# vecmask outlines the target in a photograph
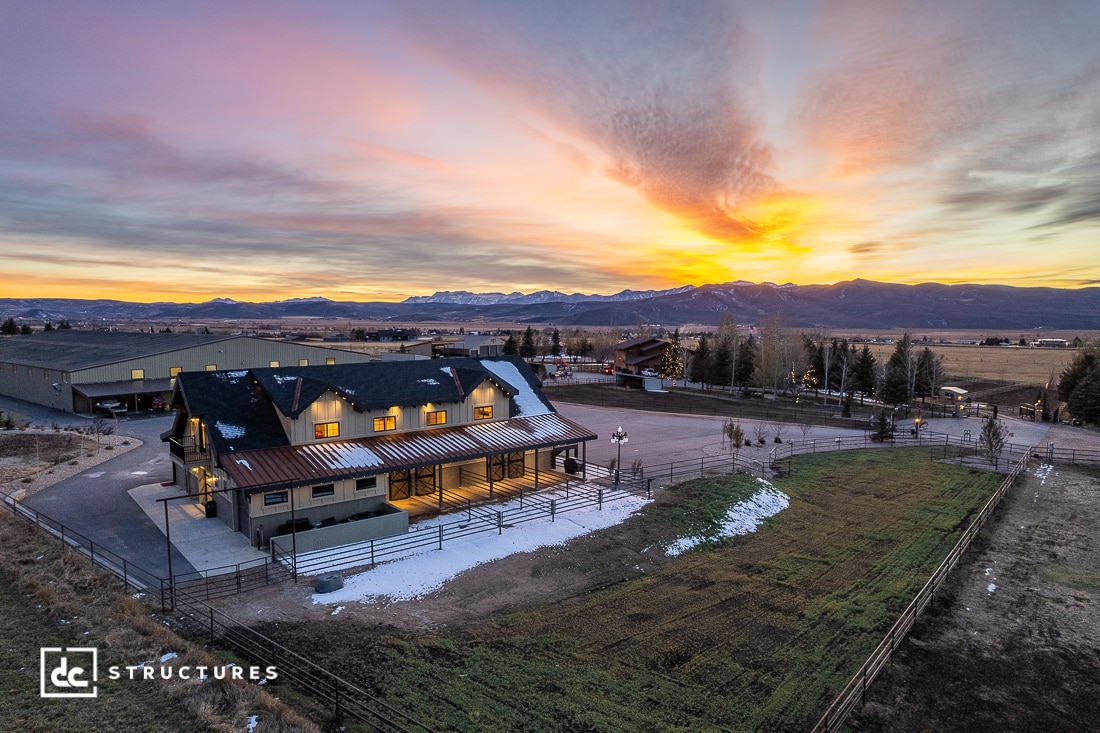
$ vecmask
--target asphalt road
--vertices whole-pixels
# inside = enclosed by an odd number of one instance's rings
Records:
[[[172,427],[172,415],[135,415],[118,419],[116,433],[142,440],[142,445],[30,496],[23,503],[89,538],[98,546],[104,547],[160,578],[168,575],[167,545],[164,534],[128,494],[130,490],[142,485],[172,481],[172,471],[167,445],[160,440],[160,434]],[[4,397],[0,402],[0,409],[29,415],[33,423],[40,425],[82,426],[89,422],[87,418],[51,410]],[[177,550],[173,549],[171,570],[177,575],[196,570]]]

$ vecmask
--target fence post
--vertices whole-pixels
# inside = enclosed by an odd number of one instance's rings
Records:
[[[208,610],[209,612],[209,621],[210,643],[213,646],[215,639],[214,610],[211,606]]]
[[[502,535],[503,523],[503,511],[496,511],[498,531],[498,535]]]
[[[241,575],[240,562],[234,567],[236,568],[235,577],[237,594],[241,594]]]
[[[556,500],[551,498],[550,503],[550,514],[551,520],[553,523],[556,519]]]
[[[443,525],[439,523],[438,528],[438,548],[442,551],[443,541]]]
[[[602,511],[603,495],[604,490],[601,486],[598,490],[598,509]]]
[[[123,573],[124,587],[129,589],[127,559],[123,558]]]
[[[375,566],[374,542],[372,538],[370,541],[370,560],[371,566]]]

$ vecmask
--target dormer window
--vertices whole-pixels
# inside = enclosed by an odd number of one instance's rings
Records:
[[[324,423],[319,423],[315,424],[315,439],[322,439],[339,437],[340,433],[339,422],[328,422]]]
[[[493,406],[488,406],[474,407],[474,420],[485,420],[492,419],[493,415]]]
[[[379,432],[392,431],[396,429],[396,416],[384,416],[380,417],[374,418],[373,423],[374,432]]]
[[[429,426],[444,425],[447,423],[447,415],[446,411],[434,411],[426,413],[426,424]]]

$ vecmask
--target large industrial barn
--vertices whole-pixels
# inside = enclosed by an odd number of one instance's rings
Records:
[[[52,332],[0,337],[0,394],[72,413],[112,413],[139,412],[157,408],[171,396],[172,382],[179,372],[369,362],[369,355],[344,350],[243,336],[157,333],[58,330]]]

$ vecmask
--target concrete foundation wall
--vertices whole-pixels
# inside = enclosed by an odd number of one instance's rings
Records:
[[[388,504],[383,504],[380,510],[387,512],[374,517],[350,521],[326,527],[319,527],[297,533],[293,540],[289,534],[271,538],[271,547],[280,553],[289,554],[295,545],[298,553],[307,552],[404,534],[408,531],[408,512]]]

